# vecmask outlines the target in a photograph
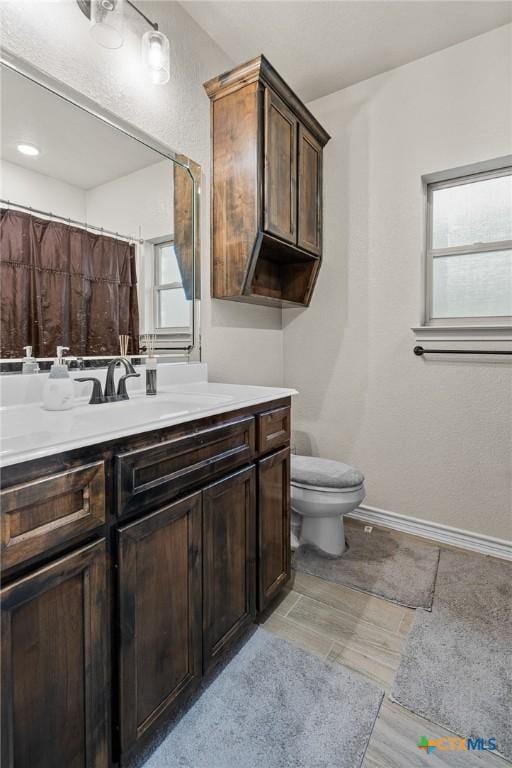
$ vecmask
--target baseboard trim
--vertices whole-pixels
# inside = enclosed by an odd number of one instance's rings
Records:
[[[426,538],[445,544],[512,561],[512,542],[491,537],[399,514],[371,506],[362,505],[347,516],[364,522],[371,523],[406,533]]]

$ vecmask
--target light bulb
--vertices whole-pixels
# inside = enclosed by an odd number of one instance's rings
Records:
[[[162,68],[164,63],[164,53],[162,47],[161,41],[156,39],[152,38],[150,42],[148,56],[148,64],[152,70],[158,70]]]
[[[170,50],[168,38],[162,33],[156,30],[149,30],[143,35],[142,42],[142,57],[144,65],[148,71],[151,82],[155,84],[164,84],[169,81],[170,75]]]
[[[90,33],[94,40],[103,47],[110,49],[116,49],[122,47],[124,40],[124,0],[92,0],[91,5],[91,13],[90,17],[91,21]]]

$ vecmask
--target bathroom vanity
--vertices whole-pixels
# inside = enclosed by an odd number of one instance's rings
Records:
[[[209,383],[200,350],[200,167],[58,82],[9,57],[1,63],[4,111],[21,135],[29,125],[33,141],[45,147],[38,167],[44,186],[33,183],[31,159],[20,155],[14,142],[8,157],[10,176],[0,205],[2,326],[0,364],[2,373],[23,370],[23,349],[31,346],[41,373],[1,376],[0,448],[2,667],[1,768],[103,768],[132,765],[217,663],[285,586],[290,574],[289,440],[292,390]],[[57,348],[67,348],[75,408],[50,413],[41,408],[45,371]],[[111,381],[122,341],[140,377]],[[146,397],[144,364],[154,351],[159,357],[157,396]],[[106,385],[103,395],[90,404],[91,375]],[[56,116],[47,132],[38,117],[42,114]],[[52,195],[65,182],[67,194]]]
[[[37,404],[27,405],[26,431],[32,429],[30,441],[9,433],[9,421],[17,420],[8,407],[2,415],[6,423],[1,490],[2,614],[2,766],[20,768],[68,766],[104,767],[136,758],[155,734],[187,700],[202,679],[287,583],[290,573],[289,455],[291,390],[207,384],[173,386],[153,399],[135,391],[125,403],[80,405],[68,414],[47,414]],[[49,422],[68,417],[71,432],[61,431],[61,447],[49,437]]]

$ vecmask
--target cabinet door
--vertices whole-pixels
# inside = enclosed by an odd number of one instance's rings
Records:
[[[288,242],[295,244],[297,239],[297,209],[296,199],[297,177],[297,120],[293,114],[270,88],[265,89],[265,166],[264,189],[264,227],[266,231],[275,235]]]
[[[263,610],[277,593],[289,579],[291,558],[290,545],[290,449],[287,447],[258,462],[258,609]]]
[[[300,124],[299,129],[299,153],[298,208],[298,246],[316,255],[321,255],[322,239],[322,148],[309,132]]]
[[[195,685],[201,676],[201,493],[195,493],[119,530],[119,564],[120,658],[120,736],[122,753],[127,752],[163,714],[176,706],[181,696]]]
[[[2,768],[106,768],[108,761],[107,735],[108,731],[108,673],[107,654],[109,646],[106,601],[106,559],[104,540],[85,547],[15,582],[1,591],[2,635]]]
[[[204,660],[205,669],[210,668],[228,644],[240,634],[243,628],[255,614],[255,467],[249,467],[208,487],[203,494],[203,577],[204,581],[203,624]]]

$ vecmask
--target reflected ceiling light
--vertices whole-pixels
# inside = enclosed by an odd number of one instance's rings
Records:
[[[170,47],[168,38],[158,29],[158,24],[152,21],[130,0],[77,0],[80,9],[90,20],[91,35],[96,42],[106,48],[115,49],[121,47],[124,41],[124,28],[126,20],[126,12],[128,6],[141,16],[151,28],[142,36],[142,60],[150,81],[155,84],[166,84],[170,78]]]
[[[31,144],[17,144],[17,150],[22,154],[28,156],[36,156],[40,154],[39,149],[35,146]]]

